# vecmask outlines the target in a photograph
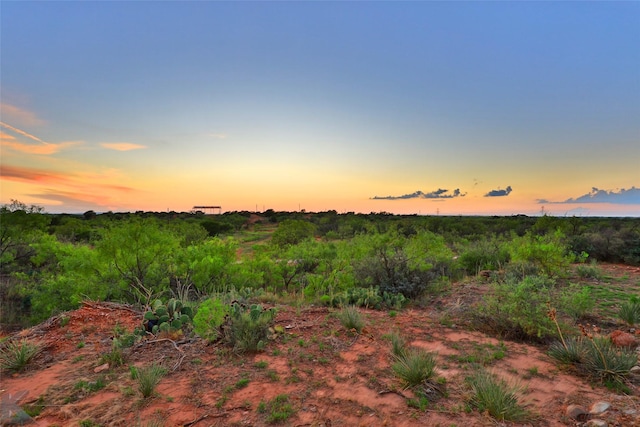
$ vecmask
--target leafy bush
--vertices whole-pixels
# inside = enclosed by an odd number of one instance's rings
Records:
[[[338,312],[338,317],[344,327],[349,330],[354,330],[359,333],[361,332],[364,326],[364,321],[360,312],[357,307],[353,306],[347,306]]]
[[[580,278],[587,279],[598,279],[602,278],[602,273],[600,269],[594,261],[590,264],[579,264],[576,268],[576,272]]]
[[[510,282],[498,284],[493,284],[493,294],[485,298],[476,311],[479,323],[504,336],[516,338],[541,338],[555,334],[555,324],[547,317],[548,306],[551,296],[548,279],[537,276],[528,276],[524,280],[514,283]]]
[[[20,341],[10,340],[2,344],[0,351],[0,367],[3,369],[14,372],[22,372],[28,365],[41,351],[41,347],[24,339]]]
[[[559,230],[553,234],[541,235],[536,235],[532,233],[528,233],[524,236],[519,238],[514,238],[508,245],[511,259],[514,263],[519,264],[524,267],[531,264],[540,269],[540,271],[549,276],[561,276],[565,274],[574,258],[570,252],[564,236]]]
[[[472,376],[468,380],[473,392],[471,399],[471,404],[482,413],[486,412],[494,418],[500,421],[514,421],[516,422],[528,420],[532,415],[519,403],[519,395],[523,390],[516,385],[509,385],[503,380],[499,380],[493,375],[484,370],[479,370]]]
[[[259,305],[254,304],[247,308],[244,307],[239,304],[232,304],[227,323],[223,327],[223,335],[226,342],[238,353],[262,351],[266,345],[266,342],[269,336],[269,330],[276,316],[276,310],[272,308],[265,310]]]
[[[483,239],[471,243],[464,247],[460,248],[461,252],[459,256],[458,261],[467,274],[476,275],[481,270],[501,270],[509,261],[510,255],[506,245],[502,244],[494,239]]]
[[[208,341],[213,342],[217,340],[220,334],[221,327],[230,309],[228,305],[224,304],[220,299],[214,298],[210,298],[205,301],[199,306],[196,314],[193,319],[194,329],[197,334]]]
[[[572,284],[562,289],[558,297],[559,307],[561,310],[575,320],[579,320],[591,312],[595,305],[595,299],[592,297],[591,288],[577,284]]]
[[[432,378],[435,372],[436,361],[435,354],[426,351],[418,348],[410,348],[401,352],[401,354],[395,356],[395,361],[392,366],[394,372],[404,383],[407,388],[421,385],[426,381]]]

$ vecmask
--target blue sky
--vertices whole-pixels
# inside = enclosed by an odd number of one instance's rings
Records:
[[[193,205],[216,204],[227,210],[324,210],[435,214],[538,214],[542,211],[559,215],[640,215],[640,2],[6,2],[1,6],[1,129],[0,200],[6,204],[11,198],[41,205],[51,212],[154,210],[189,210]]]

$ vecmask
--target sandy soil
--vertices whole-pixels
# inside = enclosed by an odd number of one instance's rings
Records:
[[[281,425],[304,426],[494,426],[500,424],[485,414],[472,410],[468,403],[469,389],[465,381],[473,363],[482,364],[490,371],[525,388],[523,401],[538,417],[524,425],[555,426],[582,425],[564,415],[569,404],[589,405],[598,401],[611,402],[611,409],[598,416],[612,426],[640,426],[640,394],[638,384],[629,384],[633,395],[619,395],[559,368],[545,352],[547,347],[499,340],[454,322],[483,289],[483,282],[456,284],[451,293],[424,309],[414,308],[401,311],[394,315],[384,311],[362,310],[367,325],[361,334],[346,330],[335,316],[336,310],[326,308],[278,306],[276,325],[283,328],[262,353],[238,356],[221,343],[208,345],[198,338],[148,339],[126,351],[126,363],[119,367],[99,367],[105,363],[102,356],[110,351],[115,330],[132,331],[141,321],[141,312],[112,304],[88,303],[78,310],[57,317],[16,335],[42,345],[44,349],[30,369],[20,374],[1,374],[2,413],[20,406],[41,411],[31,423],[43,426],[268,426],[270,411],[260,409],[277,396],[286,395],[294,413]],[[411,390],[405,390],[392,372],[391,346],[386,334],[397,330],[410,339],[411,344],[437,353],[438,389],[432,394],[427,408],[418,409],[407,404],[414,396]],[[130,366],[144,367],[153,363],[161,364],[169,370],[158,386],[155,397],[143,399],[130,372]],[[606,266],[607,274],[628,279],[628,284],[640,285],[640,269],[622,266]],[[95,392],[80,385],[103,380],[106,386]]]

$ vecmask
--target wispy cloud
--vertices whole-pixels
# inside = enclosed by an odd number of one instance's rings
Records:
[[[628,189],[620,189],[617,191],[610,190],[610,191],[600,189],[596,187],[592,187],[592,190],[588,193],[575,198],[570,198],[563,201],[549,201],[545,199],[539,199],[538,203],[574,204],[591,203],[625,204],[640,204],[640,189],[633,186]]]
[[[461,193],[460,189],[456,189],[452,192],[446,189],[439,189],[428,193],[425,193],[419,190],[413,193],[397,196],[376,196],[372,197],[372,200],[392,200],[415,199],[449,199],[457,197],[464,197],[467,193]]]
[[[10,104],[4,103],[0,103],[0,110],[2,117],[7,118],[14,122],[18,122],[21,126],[40,126],[46,123],[45,121],[37,117],[35,113],[31,112]]]
[[[148,148],[148,147],[143,145],[125,142],[117,142],[113,143],[105,143],[99,144],[104,148],[119,151],[129,151]]]
[[[512,192],[512,188],[511,186],[507,186],[504,190],[499,188],[495,190],[492,190],[485,194],[484,197],[500,197],[507,196]]]
[[[218,139],[225,139],[227,138],[227,134],[221,133],[211,133],[206,135],[209,137],[210,137]]]
[[[50,189],[45,189],[43,192],[28,194],[28,196],[51,201],[57,202],[58,206],[64,206],[64,212],[76,212],[90,210],[109,210],[114,201],[113,198],[103,193],[98,194],[94,193],[73,192]]]
[[[50,143],[46,142],[39,138],[33,135],[28,133],[25,131],[12,126],[6,123],[2,122],[0,122],[0,126],[10,130],[16,133],[26,137],[34,141],[40,142],[40,143],[44,144],[48,144]]]
[[[46,145],[38,145],[26,144],[15,141],[15,138],[11,137],[11,134],[7,139],[3,133],[0,137],[0,145],[3,147],[13,149],[13,150],[29,154],[44,155],[49,155],[54,154],[60,151],[73,146],[83,144],[79,141],[71,141],[54,144],[47,143]]]

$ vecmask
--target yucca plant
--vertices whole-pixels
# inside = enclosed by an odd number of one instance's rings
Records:
[[[555,359],[564,364],[578,364],[583,360],[585,351],[585,344],[582,337],[574,338],[576,337],[569,337],[561,342],[557,341],[552,343],[548,351],[548,354]]]
[[[401,354],[395,356],[395,361],[392,366],[394,373],[403,381],[406,388],[408,388],[424,384],[426,381],[432,378],[435,372],[436,360],[435,354],[426,351],[418,348],[409,348],[401,352]]]
[[[471,404],[481,412],[486,412],[494,418],[500,421],[524,421],[531,418],[531,414],[523,407],[519,401],[519,396],[523,390],[519,386],[507,384],[504,380],[498,380],[495,376],[484,370],[479,370],[474,375],[467,379],[472,389]]]
[[[583,367],[592,375],[596,376],[605,383],[615,383],[622,384],[625,378],[629,375],[630,371],[636,364],[638,360],[636,353],[630,349],[616,348],[610,340],[606,337],[590,337],[586,342],[584,357],[582,363]]]
[[[167,371],[163,366],[153,364],[145,368],[141,368],[137,369],[138,390],[139,390],[144,398],[147,398],[151,396],[155,393],[155,389],[158,384]]]
[[[25,339],[18,341],[14,340],[10,340],[4,343],[0,349],[0,367],[3,369],[14,372],[22,372],[27,366],[41,351],[41,346],[30,342]]]

